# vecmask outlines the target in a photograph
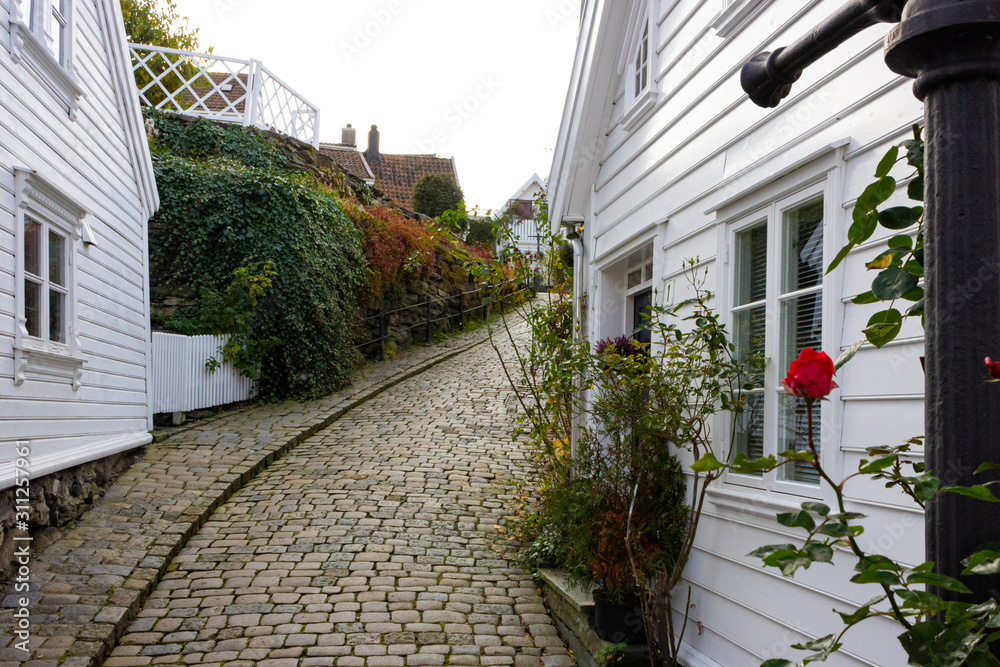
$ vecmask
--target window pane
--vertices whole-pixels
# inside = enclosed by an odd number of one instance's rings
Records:
[[[821,284],[824,272],[823,261],[823,199],[821,197],[802,206],[785,212],[785,246],[783,255],[784,269],[783,293],[789,293]]]
[[[642,276],[642,268],[629,274],[627,278],[627,285],[628,289],[630,289],[638,286],[643,283]]]
[[[65,320],[65,295],[55,290],[49,290],[49,339],[55,342],[62,343],[66,343]]]
[[[26,218],[24,226],[24,266],[26,272],[36,276],[41,276],[41,264],[40,260],[41,252],[41,225],[34,221]]]
[[[645,268],[645,281],[647,282],[653,280],[653,264],[648,264]]]
[[[793,361],[797,359],[803,349],[810,347],[817,350],[822,350],[822,292],[818,292],[785,301],[782,306],[781,369],[787,369]]]
[[[736,431],[735,454],[743,453],[751,460],[756,460],[764,456],[764,421],[765,399],[764,394],[755,393],[747,396],[747,403],[745,411],[739,416]],[[756,475],[761,476],[762,472]]]
[[[41,300],[41,285],[26,279],[24,283],[24,313],[26,321],[26,327],[28,335],[36,338],[41,337],[41,320],[40,316]]]
[[[66,247],[66,238],[49,231],[49,281],[64,288],[66,285],[65,255]]]
[[[766,308],[763,304],[737,313],[735,317],[734,327],[735,341],[738,359],[745,360],[755,354],[758,359],[763,359],[765,353]],[[755,363],[748,370],[747,381],[758,387],[764,387],[763,363]]]
[[[808,418],[805,400],[783,394],[780,399],[779,434],[779,451],[793,450],[798,451],[808,451]],[[820,483],[819,475],[809,463],[797,461],[795,463],[781,468],[785,480],[816,485]],[[817,453],[821,452],[821,423],[822,407],[818,400],[813,406],[813,435]]]
[[[736,236],[736,282],[735,287],[736,297],[734,305],[740,306],[758,302],[766,299],[767,255],[767,228],[765,222],[740,233]]]
[[[34,9],[34,4],[33,0],[21,0],[21,15],[20,19],[22,23],[29,26],[29,28],[33,28],[32,21]]]

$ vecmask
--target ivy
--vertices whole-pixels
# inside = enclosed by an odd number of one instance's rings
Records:
[[[162,208],[150,223],[150,258],[152,287],[182,286],[204,294],[225,294],[242,270],[256,276],[254,267],[269,266],[268,286],[255,296],[252,320],[243,322],[237,350],[223,351],[231,357],[242,355],[240,365],[257,373],[258,397],[265,400],[318,397],[343,386],[357,363],[350,323],[355,320],[358,303],[357,295],[365,277],[366,266],[359,233],[340,208],[337,195],[322,188],[311,175],[286,171],[287,161],[268,135],[240,127],[201,120],[193,122],[153,114],[157,130],[151,143]],[[190,321],[206,322],[205,310],[214,310],[211,299],[180,314]]]

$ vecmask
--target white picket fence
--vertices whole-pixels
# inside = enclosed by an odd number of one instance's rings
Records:
[[[219,348],[227,342],[227,338],[207,335],[192,337],[154,331],[152,339],[152,399],[155,413],[177,413],[209,408],[247,400],[253,395],[253,382],[227,363],[210,372],[206,365],[208,359],[219,356]]]

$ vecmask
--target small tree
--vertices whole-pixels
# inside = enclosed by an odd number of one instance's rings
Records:
[[[126,31],[130,41],[134,43],[192,51],[198,48],[197,29],[191,29],[187,24],[187,18],[179,16],[175,2],[171,0],[120,0]]]
[[[459,210],[460,203],[464,201],[464,194],[451,175],[446,173],[428,175],[420,179],[415,185],[412,199],[414,211],[432,218],[440,217],[446,210]]]

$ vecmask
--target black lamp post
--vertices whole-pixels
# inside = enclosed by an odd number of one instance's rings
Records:
[[[928,469],[949,484],[971,485],[989,480],[974,474],[979,463],[1000,461],[1000,386],[985,383],[984,357],[1000,354],[1000,0],[852,0],[819,27],[786,49],[758,55],[743,68],[742,85],[756,105],[777,107],[805,68],[856,33],[879,22],[898,23],[886,39],[886,63],[892,71],[915,79],[915,95],[925,103],[926,177],[925,201],[926,361],[926,453]],[[982,544],[1000,538],[1000,504],[990,504],[947,493],[928,504],[926,530],[927,555],[941,573],[957,578],[964,568],[960,563]],[[999,577],[963,577],[978,602],[1000,595]]]

